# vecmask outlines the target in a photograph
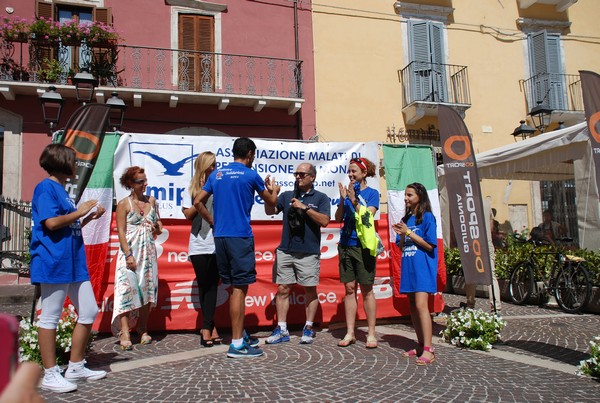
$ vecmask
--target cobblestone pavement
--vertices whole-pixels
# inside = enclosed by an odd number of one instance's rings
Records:
[[[600,394],[600,383],[590,378],[577,376],[575,366],[589,355],[588,341],[600,332],[600,315],[568,315],[556,308],[529,306],[515,306],[504,302],[501,315],[509,322],[502,335],[502,341],[489,352],[478,352],[456,348],[437,339],[435,343],[437,361],[430,366],[419,367],[410,359],[401,357],[402,351],[413,347],[415,336],[409,321],[404,318],[378,322],[379,349],[365,349],[366,329],[362,326],[357,334],[358,342],[347,348],[340,348],[335,344],[344,334],[344,324],[334,324],[320,331],[313,345],[298,345],[300,329],[295,330],[291,343],[263,346],[266,355],[259,358],[227,359],[225,345],[208,348],[199,347],[199,337],[192,333],[176,333],[154,334],[155,342],[147,346],[135,345],[134,351],[124,352],[120,350],[115,338],[99,334],[87,359],[90,368],[103,368],[111,372],[101,381],[80,383],[78,391],[66,394],[42,393],[47,402],[161,402],[234,401],[238,402],[293,401],[395,402],[400,401],[429,402],[598,402]],[[29,311],[29,302],[0,303],[0,310],[13,313]],[[444,294],[448,312],[464,300],[463,296]],[[259,329],[254,334],[259,337],[266,337],[271,329]],[[477,308],[488,309],[487,300],[477,299]],[[442,323],[435,323],[434,334],[443,329]]]

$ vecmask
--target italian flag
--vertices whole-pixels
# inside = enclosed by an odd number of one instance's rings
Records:
[[[107,258],[113,202],[113,158],[120,137],[119,133],[105,133],[100,152],[88,183],[81,196],[80,203],[95,198],[106,210],[105,214],[99,219],[91,221],[82,229],[90,278],[97,302],[103,293],[102,285],[107,283],[108,275],[105,271],[105,263]]]
[[[439,292],[444,291],[446,284],[446,269],[444,259],[444,254],[439,197],[436,180],[434,158],[431,147],[414,145],[383,145],[383,151],[388,201],[388,214],[394,295],[399,296],[401,268],[401,251],[395,243],[396,235],[392,228],[392,224],[400,221],[405,213],[404,193],[407,185],[416,182],[423,184],[427,190],[433,212],[436,218],[437,224],[438,252],[438,274],[437,283]]]

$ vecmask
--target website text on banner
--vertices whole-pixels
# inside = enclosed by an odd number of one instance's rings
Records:
[[[428,195],[432,206],[432,210],[437,222],[437,232],[438,262],[437,287],[438,293],[430,299],[430,311],[439,312],[443,309],[443,301],[441,293],[446,288],[446,268],[444,258],[444,251],[441,212],[434,165],[434,155],[430,146],[403,146],[383,145],[384,164],[386,175],[386,182],[388,197],[388,214],[389,222],[388,231],[390,239],[390,251],[393,283],[395,295],[399,296],[401,268],[401,252],[397,245],[393,242],[397,235],[392,228],[392,224],[400,222],[405,213],[404,193],[407,185],[411,183],[418,182],[424,185],[428,191]]]
[[[489,231],[486,230],[485,225],[479,178],[471,139],[467,128],[459,114],[451,108],[440,105],[438,114],[440,126],[440,140],[442,144],[442,152],[451,223],[460,253],[466,284],[475,284],[490,285],[492,276],[490,256],[488,242]]]

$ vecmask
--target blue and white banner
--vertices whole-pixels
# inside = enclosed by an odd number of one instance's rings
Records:
[[[217,157],[217,168],[233,161],[232,149],[235,138],[208,136],[168,136],[153,134],[123,134],[115,153],[114,176],[115,190],[117,201],[127,196],[130,192],[120,186],[119,179],[127,167],[136,165],[144,168],[148,179],[147,193],[157,198],[162,218],[184,218],[181,208],[184,189],[188,188],[193,174],[193,162],[197,155],[205,151],[212,151]],[[281,191],[292,190],[295,179],[293,175],[298,164],[305,162],[313,163],[317,167],[316,189],[328,195],[332,204],[332,215],[339,202],[339,192],[338,183],[348,186],[348,168],[351,158],[364,157],[375,163],[379,173],[379,159],[378,144],[374,142],[357,143],[353,142],[340,142],[330,143],[253,139],[257,147],[253,168],[264,178],[269,174],[282,187]],[[262,200],[256,195],[256,203],[252,211],[252,220],[281,220],[281,215],[273,217],[265,215]],[[369,178],[369,186],[379,191],[379,177]]]

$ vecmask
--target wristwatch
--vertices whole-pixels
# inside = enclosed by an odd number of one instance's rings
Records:
[[[303,211],[306,213],[312,208],[310,206],[306,206],[308,207],[305,207]]]

